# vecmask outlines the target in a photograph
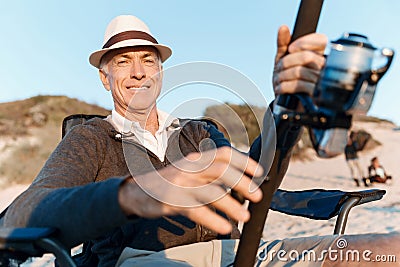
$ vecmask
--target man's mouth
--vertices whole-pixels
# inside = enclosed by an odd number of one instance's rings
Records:
[[[129,90],[131,90],[140,91],[149,89],[149,86],[145,85],[141,85],[143,86],[131,86],[125,87]]]

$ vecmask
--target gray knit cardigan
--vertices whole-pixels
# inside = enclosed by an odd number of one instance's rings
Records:
[[[151,152],[136,142],[122,143],[120,135],[108,121],[96,118],[75,127],[66,135],[51,155],[30,187],[14,201],[9,208],[4,220],[4,226],[23,227],[53,227],[59,229],[58,238],[69,248],[85,242],[83,254],[78,260],[80,265],[113,266],[124,248],[128,246],[134,248],[157,251],[176,246],[219,238],[239,238],[239,232],[235,226],[231,235],[219,236],[214,232],[201,226],[182,216],[174,216],[149,219],[133,216],[128,218],[122,211],[118,203],[118,189],[128,174],[136,175],[164,167],[190,153],[199,150],[199,142],[207,138],[213,141],[216,147],[229,146],[229,143],[215,127],[204,122],[188,120],[180,120],[180,129],[171,132],[166,153],[166,161],[162,162]],[[133,162],[128,169],[124,153],[129,153],[129,161]]]

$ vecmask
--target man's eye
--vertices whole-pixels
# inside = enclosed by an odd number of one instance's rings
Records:
[[[156,61],[155,60],[155,59],[150,58],[146,58],[145,60],[144,58],[144,63],[149,66],[154,65]]]
[[[120,59],[122,60],[117,60],[117,65],[120,66],[127,66],[125,65],[129,64],[128,60],[124,59]]]

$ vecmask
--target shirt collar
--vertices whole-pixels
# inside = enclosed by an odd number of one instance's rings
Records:
[[[140,125],[138,122],[128,120],[117,112],[114,108],[112,111],[111,117],[118,131],[124,134],[126,134],[130,133],[134,131],[145,131]],[[165,131],[163,130],[175,129],[180,127],[179,120],[175,117],[161,110],[157,109],[159,128],[157,132]]]

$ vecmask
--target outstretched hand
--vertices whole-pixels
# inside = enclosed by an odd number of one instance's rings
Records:
[[[279,29],[277,39],[277,50],[273,75],[273,87],[276,96],[281,94],[306,93],[311,95],[318,80],[321,70],[325,63],[324,53],[327,42],[327,37],[324,35],[316,33],[312,33],[299,38],[289,45],[291,37],[290,32],[287,26],[281,26]]]
[[[162,216],[179,214],[187,217],[197,223],[205,226],[221,234],[226,234],[232,231],[232,225],[225,219],[208,207],[211,206],[223,212],[235,221],[247,221],[251,213],[228,193],[229,189],[233,189],[251,201],[256,202],[261,200],[262,192],[251,180],[251,176],[261,176],[263,172],[262,167],[256,162],[247,156],[229,147],[224,147],[200,153],[191,153],[186,157],[159,171],[155,171],[130,179],[120,187],[119,201],[122,209],[128,216],[134,214],[142,217],[153,218]]]

